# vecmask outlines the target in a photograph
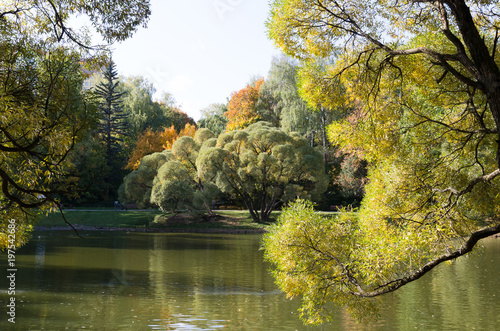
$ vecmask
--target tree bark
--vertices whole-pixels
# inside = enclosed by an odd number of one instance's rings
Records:
[[[500,168],[500,74],[500,69],[495,62],[494,57],[489,51],[485,43],[483,38],[477,29],[469,8],[464,0],[448,0],[443,3],[447,3],[453,13],[461,35],[476,69],[475,78],[479,84],[479,88],[483,91],[486,96],[491,112],[496,124],[497,139],[496,162]]]

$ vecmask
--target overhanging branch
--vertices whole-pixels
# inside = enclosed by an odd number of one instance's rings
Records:
[[[500,175],[500,169],[496,169],[496,170],[490,173],[476,178],[469,182],[468,186],[462,190],[460,192],[456,189],[450,187],[442,190],[436,189],[433,191],[442,193],[446,192],[450,192],[450,194],[457,196],[461,196],[465,194],[470,193],[474,187],[478,184],[482,182],[488,182]]]
[[[458,249],[452,252],[443,255],[429,262],[419,269],[411,274],[403,278],[394,280],[388,283],[381,285],[372,291],[364,291],[359,284],[355,283],[358,289],[358,292],[353,292],[354,295],[367,298],[379,296],[396,290],[403,286],[420,278],[435,267],[444,262],[453,260],[470,252],[480,240],[496,234],[500,233],[500,224],[496,225],[473,233],[463,245]]]

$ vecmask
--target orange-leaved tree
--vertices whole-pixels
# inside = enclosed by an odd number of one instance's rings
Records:
[[[249,84],[244,88],[231,94],[229,103],[227,107],[228,111],[224,114],[228,119],[226,130],[228,131],[245,128],[251,124],[256,122],[262,117],[258,114],[256,105],[259,98],[260,89],[264,81],[263,77]]]
[[[187,136],[194,137],[197,129],[195,124],[186,123],[185,127],[179,132],[178,137]],[[175,140],[173,141],[172,141],[167,149],[171,149],[172,144],[176,141]]]
[[[161,131],[152,131],[149,129],[145,131],[139,136],[134,149],[128,163],[125,168],[131,170],[136,170],[138,167],[142,158],[146,155],[156,152],[160,152],[166,149],[171,149],[173,143],[181,136],[189,136],[193,137],[196,131],[196,127],[194,124],[186,123],[184,128],[178,133],[175,129],[174,125]]]

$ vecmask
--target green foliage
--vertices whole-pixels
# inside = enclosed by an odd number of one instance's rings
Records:
[[[148,1],[124,1],[110,6],[109,1],[75,1],[71,0],[54,2],[29,0],[25,1],[3,1],[0,5],[0,133],[0,178],[2,190],[0,195],[2,219],[0,223],[0,250],[8,246],[9,219],[16,219],[16,245],[20,246],[26,241],[34,219],[30,210],[45,210],[57,204],[60,197],[73,195],[76,190],[75,168],[69,163],[69,156],[76,145],[95,122],[92,103],[82,90],[84,75],[83,68],[103,61],[103,49],[92,52],[86,32],[72,29],[67,25],[70,16],[78,13],[87,15],[96,29],[110,42],[127,38],[141,25],[145,24],[150,13]]]
[[[312,110],[307,104],[299,95],[297,87],[297,71],[300,65],[290,57],[282,56],[279,58],[273,58],[267,79],[261,89],[259,97],[258,110],[264,120],[270,122],[288,132],[294,131],[306,136],[312,132],[315,128],[313,122],[314,115]]]
[[[83,203],[102,201],[102,196],[106,189],[105,176],[108,172],[105,155],[105,147],[99,139],[93,135],[88,134],[86,138],[75,145],[74,151],[70,156],[70,160],[74,167],[78,178],[79,190],[78,194],[71,196],[66,196],[61,200],[64,204]]]
[[[196,161],[200,178],[205,180],[214,181],[222,192],[230,194],[242,200],[252,215],[255,221],[267,221],[270,214],[279,204],[298,197],[315,198],[324,191],[328,182],[324,173],[324,167],[321,154],[308,145],[307,141],[295,134],[290,135],[266,122],[258,122],[243,130],[230,131],[219,136],[216,146],[202,149]],[[206,143],[213,143],[209,139]]]
[[[160,153],[154,153],[143,157],[138,168],[126,176],[124,178],[119,190],[119,199],[124,205],[129,203],[136,204],[140,208],[152,207],[151,197],[151,193],[153,186],[154,180],[157,175],[159,170],[165,163],[174,159],[173,155],[168,150]]]
[[[133,201],[139,205],[155,205],[166,212],[178,210],[187,210],[194,212],[202,210],[211,214],[211,203],[220,192],[214,184],[203,180],[199,177],[196,162],[200,149],[206,143],[211,145],[215,137],[214,133],[207,129],[201,129],[196,132],[195,137],[183,136],[176,140],[172,146],[172,150],[153,154],[143,157],[137,170],[125,177],[120,192],[121,201],[127,202]]]
[[[302,297],[301,317],[308,323],[317,324],[333,319],[325,307],[325,303],[329,301],[345,306],[357,316],[364,317],[374,316],[376,310],[372,303],[353,296],[350,292],[358,290],[349,278],[352,271],[357,277],[356,244],[359,239],[359,231],[356,214],[351,212],[343,214],[339,217],[325,217],[315,212],[312,203],[302,200],[298,200],[284,209],[276,224],[269,228],[269,233],[264,236],[263,241],[264,256],[266,260],[274,264],[273,274],[279,287],[291,298]]]
[[[163,128],[165,123],[161,113],[154,111],[160,108],[154,106],[153,97],[155,90],[154,86],[144,78],[139,76],[134,77],[129,77],[122,79],[121,90],[125,93],[122,99],[124,110],[128,115],[128,121],[131,127],[131,132],[135,137],[149,128],[153,131],[155,131]]]
[[[102,168],[104,184],[104,201],[109,200],[110,193],[116,191],[123,176],[122,170],[125,165],[125,159],[123,144],[124,137],[128,136],[130,127],[128,120],[128,116],[124,111],[122,101],[125,92],[119,92],[119,87],[118,75],[114,63],[110,63],[103,72],[104,80],[96,86],[95,91],[99,101],[99,109],[101,113],[101,117],[98,126],[98,134],[102,143],[105,147],[105,158],[106,162],[104,170]]]
[[[187,123],[194,124],[194,120],[179,110],[179,107],[171,94],[165,92],[160,101],[154,101],[153,96],[155,92],[155,87],[143,77],[139,76],[124,78],[120,89],[125,93],[122,99],[124,110],[128,115],[128,121],[132,127],[131,135],[135,137],[147,130],[156,131],[163,130],[173,125],[177,132],[181,131]],[[134,138],[129,138],[130,143],[135,143]]]
[[[76,52],[70,52],[60,48],[46,48],[45,56],[40,56],[31,47],[30,40],[25,40],[22,45],[10,45],[8,40],[1,50],[1,81],[0,104],[2,108],[0,119],[0,178],[2,185],[0,197],[1,204],[0,209],[3,215],[1,223],[5,231],[9,218],[16,219],[17,228],[16,245],[22,245],[27,236],[24,232],[29,229],[32,222],[27,214],[28,210],[50,208],[60,194],[72,194],[77,179],[71,174],[72,168],[68,161],[68,154],[87,127],[88,112],[85,106],[85,96],[80,93],[83,78],[79,71]],[[7,232],[1,232],[0,249],[6,248]]]
[[[194,190],[191,184],[191,178],[188,172],[180,162],[176,161],[171,161],[166,163],[160,168],[156,177],[155,178],[151,195],[151,202],[159,206],[162,211],[171,211],[191,209],[192,203],[194,199]]]
[[[210,139],[216,138],[216,133],[207,128],[200,128],[200,129],[196,131],[194,138],[194,139],[196,143],[201,145],[206,141]]]
[[[340,164],[340,171],[336,179],[336,183],[340,187],[339,193],[344,201],[349,201],[353,204],[358,205],[364,195],[364,188],[367,182],[367,173],[366,162],[362,160],[356,155],[350,154],[344,156],[342,161]]]
[[[352,204],[361,201],[365,176],[360,172],[351,172],[347,177],[344,165],[353,157],[346,153],[345,158],[336,156],[340,154],[338,146],[331,145],[327,137],[327,126],[334,121],[344,117],[347,113],[348,104],[336,104],[329,101],[333,99],[329,89],[324,89],[324,80],[320,78],[319,69],[325,67],[319,65],[320,61],[315,62],[317,70],[312,72],[310,63],[300,62],[290,57],[283,55],[273,59],[268,77],[260,91],[257,107],[261,117],[287,132],[297,132],[307,139],[312,146],[316,146],[322,152],[325,165],[332,180],[322,199],[320,207],[328,209],[331,205]],[[335,92],[346,94],[337,89]],[[352,187],[355,182],[357,188]]]
[[[201,109],[202,117],[197,123],[200,128],[206,128],[210,130],[217,136],[224,132],[228,121],[227,117],[224,115],[227,111],[227,106],[223,104],[213,104],[202,110]]]
[[[104,80],[95,87],[95,92],[100,102],[99,109],[101,112],[100,122],[98,126],[98,131],[106,147],[106,157],[108,162],[119,153],[122,149],[120,145],[124,136],[128,135],[129,124],[127,115],[123,109],[122,99],[125,93],[118,90],[119,82],[115,63],[110,63],[103,72]]]

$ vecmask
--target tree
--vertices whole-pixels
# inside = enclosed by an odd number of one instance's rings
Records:
[[[349,204],[358,206],[364,195],[364,188],[367,182],[366,162],[357,155],[352,153],[350,154],[342,155],[339,167],[339,172],[334,182],[339,186],[339,195],[345,205]]]
[[[160,107],[154,107],[153,96],[155,92],[154,86],[144,78],[139,76],[123,78],[120,86],[122,91],[125,92],[122,98],[122,103],[125,111],[128,115],[128,121],[131,126],[131,133],[134,137],[148,129],[156,131],[166,126],[165,123],[166,118],[157,112],[154,111]]]
[[[185,124],[189,124],[193,126],[197,126],[194,120],[176,106],[169,106],[168,108],[164,102],[160,101],[161,102],[154,102],[157,106],[165,109],[165,117],[166,115],[168,125],[173,125],[178,132],[187,126]]]
[[[227,129],[228,131],[238,129],[242,129],[255,122],[261,119],[261,117],[257,112],[257,108],[256,108],[259,97],[260,88],[264,82],[264,78],[260,78],[249,84],[244,88],[238,91],[231,93],[230,100],[227,107],[227,112],[223,114],[228,118]]]
[[[0,154],[1,204],[0,211],[3,217],[0,244],[2,249],[10,246],[7,238],[8,228],[8,219],[14,219],[17,231],[15,243],[27,241],[26,233],[30,230],[32,222],[28,211],[53,205],[60,194],[67,193],[73,189],[76,178],[71,174],[71,169],[68,163],[68,153],[74,146],[79,137],[85,130],[87,117],[84,96],[80,94],[82,78],[78,73],[78,64],[75,60],[76,54],[68,53],[61,49],[54,49],[41,59],[27,49],[3,48],[1,57],[2,65],[0,102],[2,106],[0,125]],[[67,182],[60,182],[64,178],[68,178]],[[22,54],[15,54],[21,50]]]
[[[172,95],[168,93],[164,93],[159,101],[154,101],[153,96],[155,92],[155,87],[143,77],[139,76],[125,78],[121,85],[121,91],[125,92],[122,101],[124,108],[124,112],[128,114],[128,122],[132,125],[131,135],[135,137],[147,130],[156,131],[162,130],[173,125],[178,133],[188,123],[194,126],[194,120],[181,111]],[[129,139],[132,146],[135,141],[134,139]]]
[[[151,201],[160,207],[161,210],[167,212],[169,211],[174,212],[181,210],[192,209],[192,203],[194,200],[194,190],[191,184],[191,178],[186,168],[178,161],[171,161],[164,164],[159,170],[154,182],[151,194]]]
[[[309,92],[305,93],[304,89],[306,82],[300,74],[304,69],[302,64],[293,58],[283,55],[280,57],[273,58],[267,79],[263,85],[260,92],[258,106],[257,104],[258,112],[264,120],[273,122],[277,127],[281,127],[284,131],[289,132],[295,131],[309,139],[311,146],[321,146],[321,150],[325,165],[329,166],[331,155],[333,151],[327,138],[327,127],[337,115],[325,104],[315,99],[314,101],[307,97]],[[337,113],[342,112],[337,109]]]
[[[297,74],[299,67],[299,63],[291,58],[283,55],[278,58],[273,58],[267,79],[261,88],[258,108],[259,112],[264,119],[273,123],[287,132],[295,131],[305,136],[309,136],[314,129],[312,124],[312,120],[314,115],[313,111],[308,105],[306,101],[299,95],[298,90]]]
[[[227,106],[223,104],[212,104],[206,108],[201,110],[202,115],[201,119],[197,123],[200,128],[206,128],[212,131],[217,136],[224,132],[228,121],[224,114],[227,112]]]
[[[119,189],[119,200],[124,204],[136,204],[140,208],[145,208],[153,206],[151,199],[151,192],[154,180],[158,173],[158,171],[166,162],[175,159],[170,151],[164,150],[166,151],[153,153],[145,156],[140,160],[140,163],[136,170],[124,177],[123,182]]]
[[[117,181],[123,178],[121,171],[124,164],[123,140],[129,133],[130,126],[128,120],[128,116],[124,111],[122,102],[122,98],[125,92],[119,92],[119,87],[118,75],[114,63],[110,63],[103,73],[104,81],[97,85],[95,91],[100,100],[99,109],[101,113],[101,118],[98,127],[98,132],[105,147],[105,154],[106,166],[103,170],[104,173],[105,189],[104,201],[108,199],[111,190],[116,186]]]
[[[257,122],[242,130],[235,130],[222,134],[217,140],[217,144],[212,147],[206,147],[201,150],[196,162],[201,178],[210,181],[214,181],[222,192],[231,194],[242,200],[248,209],[255,222],[267,222],[272,211],[281,204],[298,197],[305,197],[314,198],[315,194],[321,194],[326,187],[328,181],[325,177],[321,154],[308,145],[308,141],[295,134],[288,134],[266,122]]]
[[[70,15],[80,13],[89,16],[92,23],[107,41],[124,40],[134,32],[137,27],[146,23],[150,12],[148,1],[122,1],[118,6],[110,6],[108,1],[100,2],[62,1],[56,5],[51,1],[3,1],[0,7],[0,101],[1,105],[0,128],[0,179],[1,183],[0,206],[2,217],[0,224],[0,249],[19,247],[27,241],[36,211],[47,209],[58,204],[58,197],[74,193],[75,178],[72,174],[73,169],[68,162],[68,156],[89,126],[88,120],[94,118],[87,98],[82,91],[83,73],[79,61],[83,58],[89,59],[88,63],[96,62],[101,58],[99,52],[93,56],[84,36],[76,30],[69,28],[67,24]]]
[[[104,81],[98,84],[95,91],[101,102],[99,106],[101,113],[101,119],[98,127],[98,131],[104,141],[106,148],[106,157],[109,163],[122,149],[120,145],[124,137],[128,135],[129,124],[127,115],[123,109],[122,98],[126,92],[119,92],[118,85],[119,87],[118,74],[116,70],[116,65],[112,62],[107,67],[105,71],[103,71]]]
[[[102,170],[106,168],[105,147],[99,139],[90,131],[82,140],[75,144],[73,151],[69,156],[69,161],[75,168],[74,173],[78,179],[78,189],[75,190],[77,194],[61,197],[61,203],[66,205],[81,204],[87,204],[94,203],[98,201],[103,201],[103,194],[106,190],[105,174]],[[96,126],[91,126],[93,130]]]
[[[179,137],[186,136],[194,137],[196,132],[196,126],[187,123],[184,128],[178,134],[173,125],[169,128],[166,128],[162,131],[153,132],[149,129],[139,136],[131,156],[125,168],[131,170],[136,170],[143,157],[152,153],[171,149],[174,143]]]
[[[158,174],[154,181],[153,188],[151,195],[151,201],[155,203],[164,211],[170,211],[186,209],[191,210],[204,210],[208,212],[209,216],[213,216],[211,208],[212,201],[219,192],[213,183],[205,178],[201,178],[197,160],[200,151],[213,145],[215,134],[207,129],[201,129],[196,132],[195,137],[185,136],[179,138],[172,146],[172,152],[174,159],[166,163],[159,169]]]
[[[330,300],[347,307],[358,316],[365,316],[372,311],[371,302],[365,299],[394,291],[420,277],[438,265],[469,253],[481,239],[500,232],[499,188],[500,162],[500,87],[498,11],[498,1],[468,2],[463,0],[409,1],[400,2],[358,1],[351,2],[286,0],[273,2],[268,28],[270,37],[289,54],[314,63],[315,58],[335,58],[322,70],[320,87],[329,92],[331,106],[348,101],[355,115],[335,123],[329,130],[332,141],[351,151],[362,151],[369,164],[369,183],[358,214],[344,213],[336,220],[325,221],[317,216],[309,218],[310,208],[298,205],[272,233],[265,243],[268,259],[276,264],[275,276],[282,289],[291,296],[302,295],[305,318],[311,322],[319,322],[328,317],[323,305]],[[345,97],[333,91],[345,89]],[[300,224],[297,220],[311,220]]]

